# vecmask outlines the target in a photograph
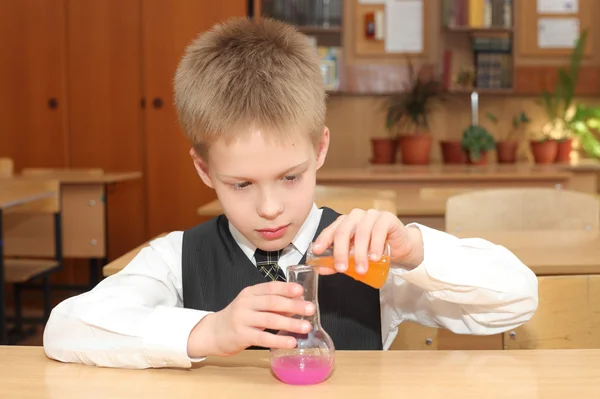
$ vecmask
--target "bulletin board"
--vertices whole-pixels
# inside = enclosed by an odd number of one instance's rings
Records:
[[[588,34],[586,46],[584,50],[584,58],[591,58],[594,38],[596,31],[592,23],[599,23],[593,20],[593,16],[597,14],[600,9],[600,0],[576,0],[571,4],[576,4],[576,9],[571,11],[561,10],[552,11],[552,5],[560,3],[553,1],[547,1],[539,3],[539,0],[513,0],[515,4],[515,15],[518,20],[516,36],[519,55],[527,57],[542,57],[567,56],[571,54],[573,48],[560,45],[561,40],[569,41],[569,33],[577,21],[579,25],[579,33],[588,28]],[[558,35],[552,31],[559,32],[562,25],[566,34]],[[542,7],[542,12],[537,8]],[[545,33],[541,33],[545,29]]]
[[[420,39],[421,45],[418,51],[413,50],[409,51],[388,51],[386,48],[386,19],[385,15],[386,9],[386,0],[362,2],[361,0],[352,0],[353,11],[354,41],[354,51],[357,56],[380,56],[388,58],[404,58],[407,56],[421,56],[427,52],[427,26],[426,22],[429,14],[431,4],[431,0],[411,0],[403,2],[413,5],[420,2],[421,18],[421,35]],[[370,13],[376,13],[378,12],[383,13],[383,38],[379,40],[371,38],[366,37],[367,23],[364,17]],[[403,24],[400,23],[396,25],[400,30]],[[402,2],[402,0],[394,0],[398,2]]]

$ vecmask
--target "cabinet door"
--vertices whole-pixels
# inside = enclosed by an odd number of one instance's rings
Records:
[[[69,113],[69,166],[79,168],[101,168],[107,171],[144,171],[141,98],[142,94],[141,81],[141,0],[67,0],[67,47],[68,51],[67,84],[70,102]],[[146,240],[145,217],[145,197],[143,180],[136,180],[109,187],[107,194],[108,210],[108,237],[109,259],[121,255]]]
[[[520,349],[600,349],[600,275],[574,275],[572,276],[542,276],[538,278],[539,303],[535,314],[530,321],[512,331],[504,333],[504,347],[509,350]]]
[[[190,145],[177,123],[177,117],[173,104],[173,95],[172,84],[175,71],[186,46],[200,33],[209,29],[216,23],[232,16],[244,16],[247,12],[247,2],[243,0],[214,1],[210,0],[143,0],[143,49],[144,83],[146,103],[144,131],[147,145],[148,219],[150,236],[171,230],[188,228],[202,221],[196,213],[197,208],[215,198],[214,192],[202,183],[193,166],[189,153]]]
[[[0,52],[0,156],[13,157],[16,172],[25,167],[60,167],[66,165],[66,105],[64,72],[65,62],[65,0],[44,1],[35,0],[3,1],[0,16],[0,37],[2,37]]]
[[[398,328],[398,334],[395,339],[390,348],[392,350],[501,350],[503,343],[503,335],[499,334],[480,336],[464,334],[456,334],[446,329],[440,328],[426,327],[410,322],[403,322]]]

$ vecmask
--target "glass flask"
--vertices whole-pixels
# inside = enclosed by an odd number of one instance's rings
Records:
[[[284,383],[295,385],[310,385],[322,382],[331,374],[334,364],[335,351],[333,341],[321,325],[318,301],[318,279],[319,275],[317,269],[308,265],[294,265],[287,268],[288,282],[294,282],[300,284],[305,290],[301,299],[314,303],[315,311],[311,316],[292,315],[293,318],[310,321],[312,328],[307,334],[301,334],[284,331],[279,331],[278,335],[293,336],[296,340],[296,347],[291,349],[271,349],[270,353],[271,361],[271,368],[276,377]]]
[[[368,264],[368,270],[363,274],[357,273],[355,269],[355,262],[351,252],[348,261],[348,267],[344,274],[373,287],[379,289],[383,286],[388,276],[391,261],[390,252],[390,247],[387,242],[383,253],[379,260],[374,261],[369,259]],[[334,262],[334,246],[332,245],[321,254],[315,255],[312,248],[313,244],[311,242],[306,255],[306,263],[311,266],[324,267],[335,269]]]

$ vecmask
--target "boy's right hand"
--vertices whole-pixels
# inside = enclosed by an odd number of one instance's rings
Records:
[[[282,330],[294,333],[305,334],[310,330],[311,325],[308,321],[291,318],[287,315],[297,315],[310,316],[316,311],[313,304],[300,298],[303,293],[303,289],[299,284],[276,281],[259,284],[245,288],[223,311],[207,314],[194,328],[190,334],[187,347],[189,357],[196,358],[213,355],[222,356],[232,355],[254,345],[269,348],[295,348],[296,342],[294,337],[277,335],[264,331],[264,329]]]

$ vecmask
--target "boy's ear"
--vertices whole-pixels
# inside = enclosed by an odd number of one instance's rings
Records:
[[[208,166],[206,161],[198,155],[194,148],[190,148],[190,155],[192,158],[194,166],[202,180],[207,186],[214,189],[213,185],[212,180],[208,172]]]
[[[316,166],[318,170],[324,164],[328,150],[330,138],[330,133],[328,128],[324,126],[323,132],[317,146],[317,161]]]

